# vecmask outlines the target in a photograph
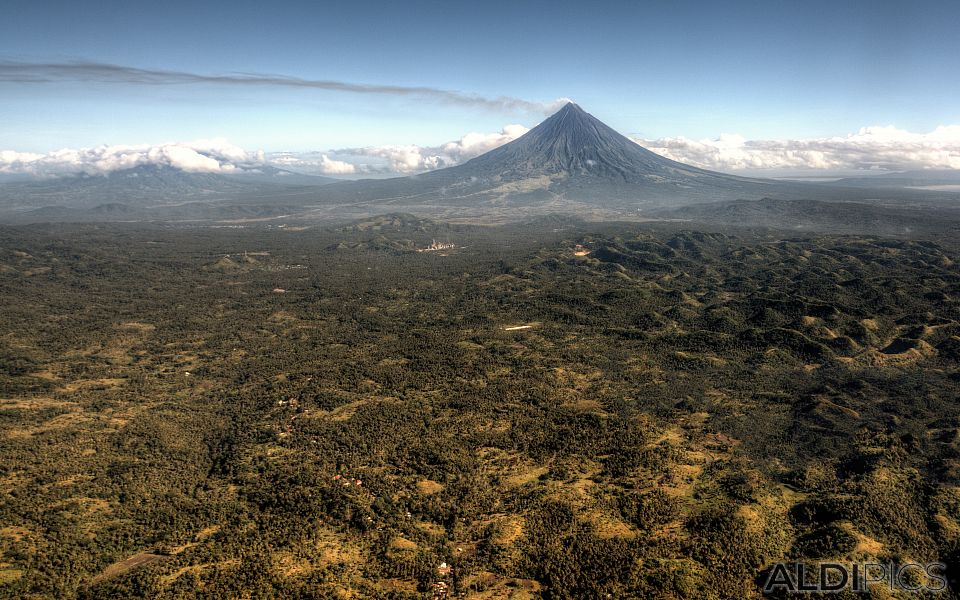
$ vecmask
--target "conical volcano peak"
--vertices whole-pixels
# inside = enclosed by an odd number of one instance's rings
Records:
[[[413,198],[429,201],[457,198],[469,203],[477,199],[551,198],[560,202],[577,201],[611,203],[638,201],[657,203],[680,196],[712,199],[744,196],[745,180],[679,163],[649,151],[616,131],[571,101],[520,137],[462,164],[411,177],[359,183],[351,187],[368,197]],[[348,188],[338,185],[333,191]]]
[[[602,124],[600,121],[585,111],[573,101],[569,102],[541,123],[541,126],[551,122],[558,122],[563,123],[569,126],[581,121],[593,121]]]
[[[635,179],[653,174],[661,174],[673,166],[669,161],[649,152],[611,128],[573,102],[569,102],[522,137],[466,164],[474,168],[481,167],[484,173],[497,174],[502,180],[564,174],[571,176],[584,176],[610,178],[621,181]]]
[[[635,146],[634,143],[611,128],[573,102],[570,102],[529,132],[527,135],[545,140],[553,138],[570,138],[571,151],[597,146],[622,145]]]

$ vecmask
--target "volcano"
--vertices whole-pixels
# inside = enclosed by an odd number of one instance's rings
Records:
[[[795,186],[774,181],[733,176],[698,168],[668,159],[644,148],[611,128],[573,103],[569,103],[523,136],[460,165],[408,177],[334,184],[320,191],[322,195],[358,201],[376,201],[403,204],[481,205],[485,203],[516,205],[570,203],[618,209],[665,206],[745,198],[772,197]]]
[[[715,176],[728,181],[735,178],[695,168],[670,160],[645,149],[614,130],[573,103],[569,104],[518,139],[471,160],[463,165],[449,169],[447,174],[479,176],[512,180],[543,176],[587,177],[593,179],[641,183],[688,180],[692,177]]]

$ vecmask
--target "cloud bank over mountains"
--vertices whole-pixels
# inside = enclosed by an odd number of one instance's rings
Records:
[[[226,173],[265,164],[265,154],[261,151],[250,152],[220,139],[153,145],[118,145],[79,149],[64,149],[44,154],[9,151],[0,151],[0,173],[25,174],[40,177],[51,177],[77,175],[106,175],[112,172],[143,166],[171,167],[188,172]]]
[[[634,140],[650,150],[679,161],[710,169],[726,171],[757,169],[863,170],[877,169],[893,171],[930,168],[947,169],[960,169],[960,125],[939,126],[929,133],[914,133],[891,126],[878,126],[866,127],[846,136],[799,140],[748,140],[738,135],[722,135],[716,139],[694,140],[681,137],[651,140],[641,139]]]
[[[458,139],[437,146],[389,145],[310,152],[277,152],[249,151],[218,139],[150,145],[122,145],[59,150],[45,154],[0,150],[0,173],[50,177],[74,175],[105,175],[115,171],[148,165],[173,167],[190,172],[231,173],[268,165],[306,173],[351,177],[413,174],[459,164],[519,137],[530,129],[521,125],[507,125],[501,131],[492,133],[469,133]],[[873,170],[888,171],[920,169],[960,169],[960,125],[939,126],[929,133],[915,133],[889,126],[866,127],[846,136],[793,140],[748,140],[738,135],[725,134],[713,139],[694,140],[682,137],[651,139],[633,138],[636,143],[669,158],[708,169],[731,172],[744,171],[758,172],[784,170],[820,172]]]
[[[891,126],[870,126],[848,135],[825,138],[774,140],[749,140],[739,135],[724,134],[714,139],[695,140],[682,137],[668,137],[656,139],[632,138],[635,142],[652,151],[678,161],[704,168],[728,172],[747,171],[819,171],[842,172],[869,170],[890,171],[924,169],[960,169],[960,125],[939,126],[929,133],[914,133]],[[470,133],[457,140],[438,146],[384,146],[335,150],[313,157],[304,155],[289,161],[290,168],[305,168],[329,175],[376,173],[410,174],[459,164],[519,137],[530,130],[522,125],[509,125],[496,133]]]
[[[325,152],[303,153],[276,153],[267,157],[273,164],[294,170],[315,171],[325,175],[382,174],[412,174],[456,165],[511,141],[530,130],[522,125],[512,124],[495,133],[469,133],[456,140],[438,146],[390,145],[342,149]]]

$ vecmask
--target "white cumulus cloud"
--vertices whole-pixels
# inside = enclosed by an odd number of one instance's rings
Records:
[[[280,168],[316,174],[333,175],[347,175],[361,172],[361,166],[347,161],[333,159],[325,152],[279,152],[269,154],[265,160],[270,164]]]
[[[251,152],[220,139],[212,139],[154,145],[104,145],[91,148],[73,149],[63,149],[44,154],[9,151],[0,151],[0,173],[28,174],[40,177],[62,176],[83,174],[90,175],[105,175],[115,171],[150,165],[170,167],[190,172],[229,173],[239,168],[265,164],[265,157],[262,151]]]
[[[633,140],[652,151],[673,159],[709,169],[728,170],[769,169],[852,170],[901,170],[939,168],[960,169],[960,125],[940,126],[928,133],[916,133],[890,126],[870,126],[845,136],[805,139],[763,140],[749,140],[739,135],[723,134],[716,138],[696,140],[683,137]]]
[[[391,172],[404,174],[415,173],[456,165],[511,141],[530,130],[522,125],[512,124],[504,127],[499,133],[483,133],[471,132],[454,141],[447,142],[439,146],[390,145],[338,150],[338,154],[356,157],[368,157],[380,159],[384,163],[382,167]],[[376,170],[376,165],[366,165],[366,170]]]
[[[352,174],[357,172],[357,166],[349,162],[336,160],[330,158],[324,154],[321,158],[319,169],[322,173],[330,175],[345,174]]]
[[[489,151],[522,136],[530,130],[526,126],[515,124],[506,125],[499,133],[468,133],[456,141],[446,143],[442,147],[443,154],[459,161],[464,161]]]

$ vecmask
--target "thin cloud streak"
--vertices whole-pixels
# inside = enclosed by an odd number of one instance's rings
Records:
[[[489,97],[423,86],[408,86],[363,84],[331,80],[306,79],[276,74],[249,73],[201,74],[182,71],[140,68],[106,63],[79,61],[52,63],[8,61],[0,61],[0,82],[23,84],[38,84],[62,82],[82,82],[154,86],[212,84],[210,85],[273,87],[313,89],[360,94],[429,98],[443,103],[494,110],[520,110],[535,113],[549,114],[560,108],[568,99],[561,99],[550,102],[537,102],[507,96]]]

